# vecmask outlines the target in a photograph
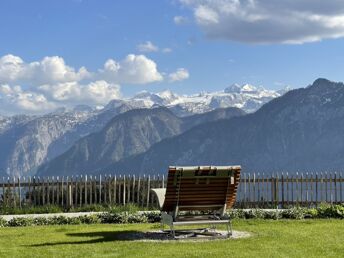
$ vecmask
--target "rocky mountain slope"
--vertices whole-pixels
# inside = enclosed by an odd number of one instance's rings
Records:
[[[195,114],[202,114],[206,112],[221,108],[234,107],[238,107],[250,112],[254,111],[268,101],[283,94],[288,89],[280,91],[272,91],[246,84],[240,86],[235,84],[222,91],[183,96],[167,91],[156,93],[142,92],[131,98],[113,100],[102,109],[96,110],[87,106],[78,106],[73,110],[60,109],[53,113],[40,116],[19,115],[10,117],[0,115],[0,176],[17,175],[31,175],[35,174],[38,166],[53,159],[67,150],[79,139],[91,133],[101,130],[111,119],[120,114],[129,110],[140,108],[149,108],[161,106],[165,106],[178,116],[189,116]]]
[[[85,173],[108,166],[112,163],[135,154],[141,153],[147,150],[154,144],[162,140],[179,134],[199,124],[220,119],[244,115],[243,111],[236,108],[220,109],[205,114],[179,118],[169,110],[163,107],[148,109],[140,109],[132,110],[117,116],[110,121],[101,131],[89,135],[81,139],[66,152],[49,162],[41,166],[38,172],[39,175],[68,175]]]
[[[105,171],[135,171],[143,173],[149,173],[164,172],[169,165],[218,165],[239,164],[243,166],[244,171],[268,172],[285,171],[293,172],[298,171],[341,171],[344,166],[344,84],[332,82],[324,79],[318,79],[308,87],[291,91],[280,97],[269,102],[256,112],[245,116],[203,124],[191,129],[180,135],[162,141],[154,145],[145,153],[131,157],[111,165]]]
[[[70,148],[76,141],[85,136],[101,129],[114,117],[119,114],[135,108],[144,107],[137,102],[128,103],[118,100],[114,100],[107,105],[104,109],[98,111],[86,108],[77,107],[73,110],[66,110],[62,109],[46,115],[36,117],[26,116],[17,116],[0,118],[0,175],[5,176],[16,176],[35,175],[38,166],[61,154]]]

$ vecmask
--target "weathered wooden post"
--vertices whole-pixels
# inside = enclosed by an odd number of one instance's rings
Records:
[[[87,195],[87,175],[85,175],[84,180],[84,204],[87,205],[88,204]]]
[[[146,205],[148,209],[149,206],[150,197],[149,199],[150,196],[150,175],[148,175],[147,190],[147,204]]]
[[[124,174],[123,176],[123,195],[122,199],[123,201],[123,205],[127,204],[126,203],[126,197],[125,199],[126,195],[126,178]]]

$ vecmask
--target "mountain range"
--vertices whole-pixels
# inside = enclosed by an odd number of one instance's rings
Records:
[[[163,173],[169,165],[222,165],[235,164],[242,165],[244,171],[272,173],[287,171],[291,173],[299,171],[309,172],[332,171],[341,171],[344,166],[344,84],[334,82],[324,79],[317,79],[313,84],[307,87],[290,91],[281,97],[272,100],[254,113],[243,116],[201,124],[179,135],[161,141],[151,147],[148,151],[122,160],[111,165],[104,170],[109,171],[135,171],[139,173]]]
[[[142,92],[129,99],[114,99],[101,109],[95,109],[84,105],[75,107],[72,111],[62,108],[52,113],[39,116],[22,115],[10,116],[0,116],[0,176],[13,176],[36,175],[38,167],[52,160],[70,149],[80,139],[103,129],[112,119],[118,115],[134,109],[162,107],[166,107],[180,118],[190,116],[190,119],[183,120],[183,128],[195,124],[192,119],[199,120],[198,124],[205,121],[213,121],[214,119],[203,116],[191,116],[195,114],[203,114],[210,111],[230,107],[237,107],[252,113],[265,103],[285,93],[288,89],[277,91],[267,90],[261,87],[256,87],[247,84],[241,85],[234,84],[222,91],[209,93],[203,93],[187,96],[181,96],[170,91],[165,91],[158,93]],[[137,147],[137,151],[127,153],[135,154],[147,149]],[[181,129],[174,134],[178,134],[185,131]],[[217,114],[209,112],[210,117]],[[161,136],[157,141],[165,137]]]
[[[82,108],[71,113],[78,114],[78,122],[67,123],[62,119],[54,117],[66,113],[46,115],[52,120],[66,128],[72,128],[61,136],[50,133],[55,130],[52,124],[47,123],[40,132],[49,132],[45,139],[59,139],[52,142],[61,141],[65,135],[78,135],[64,145],[65,150],[36,166],[37,175],[72,175],[86,173],[143,173],[147,174],[164,173],[168,165],[241,165],[244,172],[253,172],[270,173],[287,171],[292,174],[298,171],[310,172],[339,171],[344,167],[344,161],[342,157],[344,153],[344,84],[323,79],[318,79],[307,87],[288,91],[279,97],[273,98],[256,111],[247,113],[237,108],[214,109],[213,111],[187,116],[176,112],[176,106],[167,103],[174,103],[170,94],[145,94],[150,97],[137,97],[130,102],[126,100],[114,100],[101,110],[86,111]],[[12,125],[22,129],[17,132],[24,132],[22,128],[29,128],[29,125],[42,118],[34,118],[23,116],[23,121],[19,119],[11,121],[3,117],[8,122],[2,127],[0,141],[9,141],[20,133],[10,134]],[[33,146],[38,136],[34,134],[26,137],[27,146]],[[154,97],[156,95],[169,100],[162,102]],[[227,91],[235,91],[236,86],[232,85]],[[146,103],[155,99],[154,105]],[[73,115],[65,121],[73,121]],[[2,150],[1,157],[6,153]]]
[[[240,109],[236,108],[218,109],[204,114],[200,114],[181,118],[177,116],[168,109],[164,107],[158,107],[149,109],[138,109],[132,110],[117,116],[110,121],[101,131],[91,134],[81,139],[77,142],[66,152],[49,162],[41,166],[38,171],[38,175],[73,175],[96,170],[100,170],[107,167],[113,163],[127,157],[147,151],[152,145],[162,140],[179,134],[197,125],[208,122],[240,116],[246,114]]]

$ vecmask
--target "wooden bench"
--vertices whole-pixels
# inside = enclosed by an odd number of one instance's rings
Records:
[[[232,231],[230,218],[225,216],[226,209],[231,208],[235,201],[237,189],[240,177],[241,166],[196,166],[180,167],[170,166],[168,173],[167,188],[151,189],[156,194],[161,211],[162,217],[161,222],[162,226],[168,225],[173,236],[176,237],[176,232],[175,227],[180,226],[202,224],[210,224],[213,229],[211,233],[208,229],[203,229],[198,232],[191,232],[191,234],[203,234],[211,236],[219,235],[215,231],[216,224],[227,224],[227,237],[231,235]],[[196,215],[189,215],[196,212]]]

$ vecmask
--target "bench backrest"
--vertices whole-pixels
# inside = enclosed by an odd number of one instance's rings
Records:
[[[162,211],[171,212],[179,211],[186,210],[218,210],[222,208],[228,208],[232,207],[235,201],[238,184],[239,183],[241,167],[239,166],[210,166],[206,167],[169,167],[167,184],[164,205],[163,203]]]

